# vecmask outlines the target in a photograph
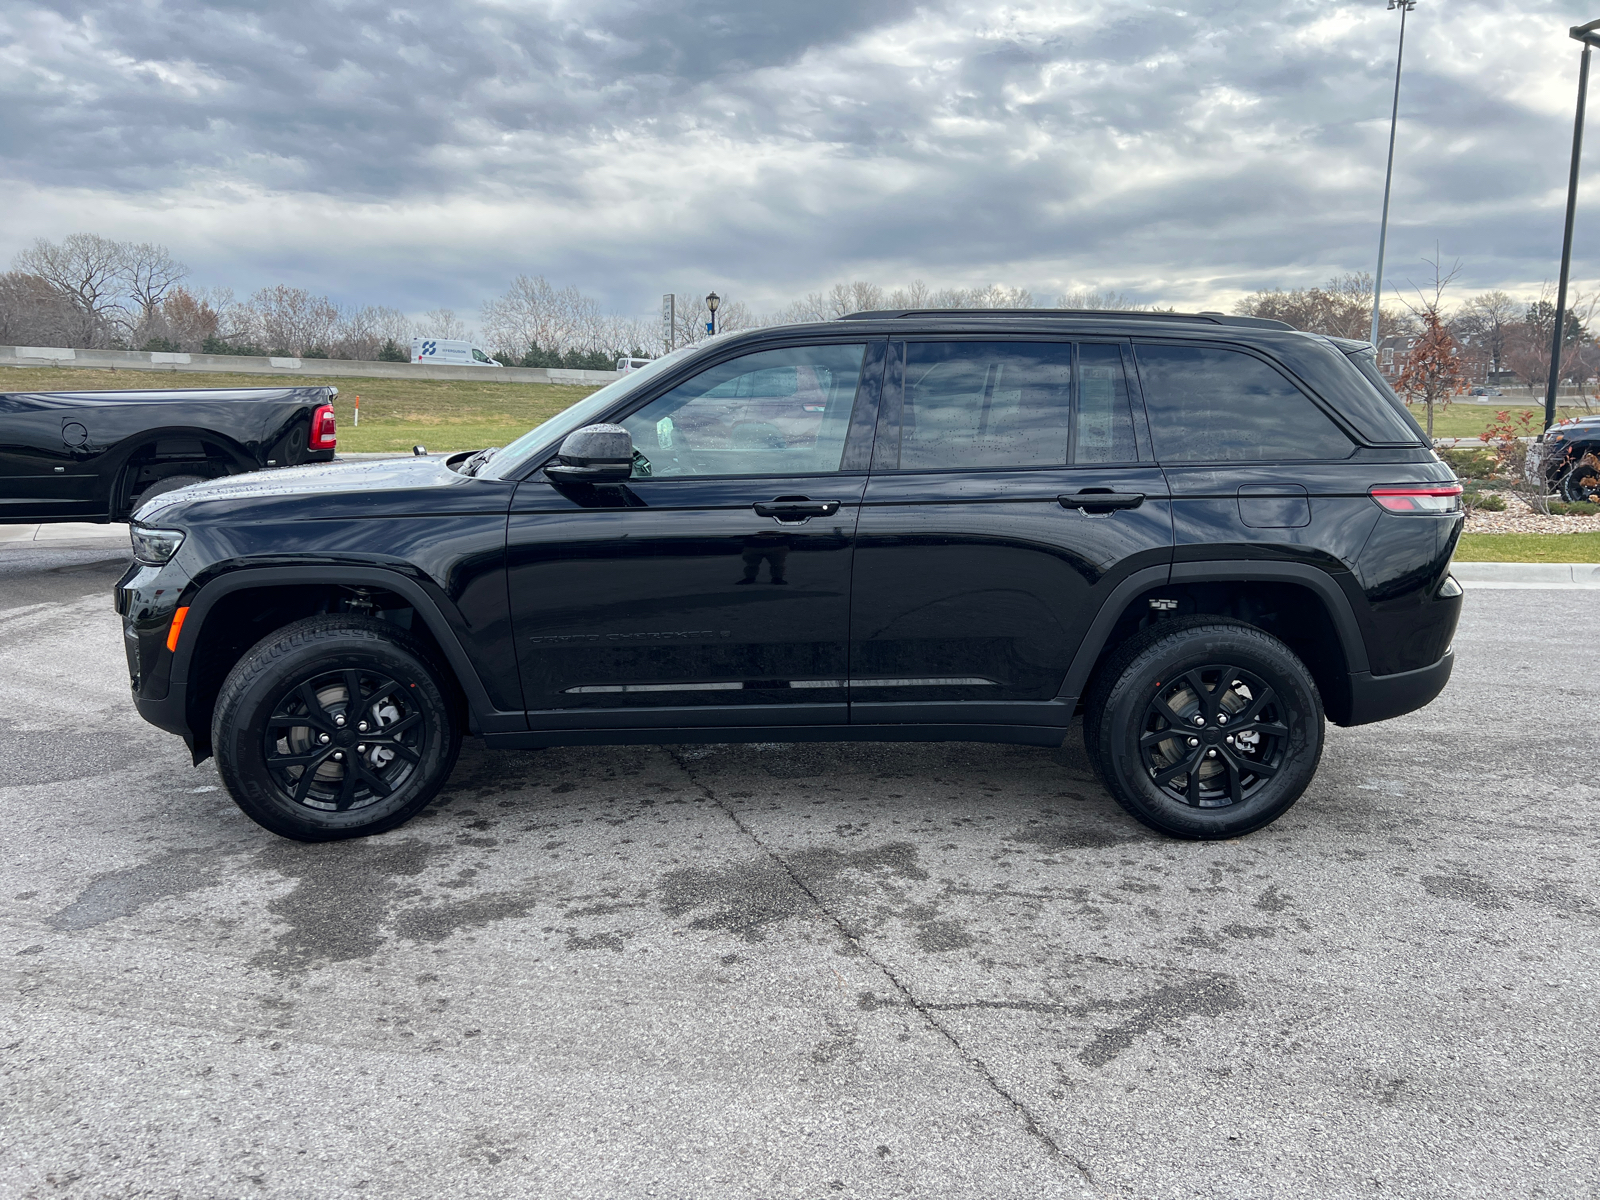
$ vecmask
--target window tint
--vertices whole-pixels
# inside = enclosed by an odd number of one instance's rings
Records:
[[[1110,462],[1132,462],[1137,460],[1129,397],[1120,348],[1116,345],[1082,344],[1079,348],[1079,375],[1077,425],[1073,459],[1079,463]]]
[[[1067,458],[1072,347],[1066,343],[913,342],[906,345],[899,467],[905,469],[1065,465]]]
[[[1303,393],[1269,365],[1245,353],[1214,347],[1142,345],[1135,349],[1156,458],[1171,463],[1345,458],[1353,451],[1352,443]]]
[[[865,350],[862,343],[770,350],[733,359],[699,374],[620,422],[631,434],[636,451],[634,478],[706,475],[783,475],[838,471],[841,462]]]

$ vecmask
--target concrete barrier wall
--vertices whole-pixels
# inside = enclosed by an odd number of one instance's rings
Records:
[[[596,387],[620,378],[619,372],[572,370],[553,368],[506,368],[453,366],[330,359],[312,359],[15,346],[0,346],[0,366],[75,368],[118,371],[163,372],[224,372],[292,378],[326,378],[443,379],[570,385]]]

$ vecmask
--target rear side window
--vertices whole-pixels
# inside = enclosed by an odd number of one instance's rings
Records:
[[[1279,372],[1250,354],[1212,346],[1138,345],[1135,352],[1156,455],[1162,462],[1177,463],[1333,459],[1349,457],[1354,445],[1312,401]]]
[[[1120,347],[1109,344],[1084,344],[1079,348],[1074,409],[1074,345],[1064,342],[910,342],[906,344],[898,467],[909,470],[1065,466],[1071,457],[1079,462],[1129,462],[1137,460],[1127,384]]]

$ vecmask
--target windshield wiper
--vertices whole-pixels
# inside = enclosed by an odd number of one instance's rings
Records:
[[[470,476],[475,476],[481,468],[495,455],[499,452],[500,447],[490,447],[475,453],[462,465],[461,473]]]

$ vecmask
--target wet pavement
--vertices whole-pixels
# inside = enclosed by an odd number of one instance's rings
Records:
[[[1159,838],[1127,820],[1090,777],[1074,732],[1062,750],[966,744],[593,748],[503,754],[468,746],[442,799],[408,826],[377,839],[311,847],[277,839],[244,819],[205,766],[133,713],[109,588],[125,562],[120,546],[35,545],[0,555],[0,809],[6,873],[0,896],[0,1195],[23,1197],[1423,1197],[1600,1196],[1600,995],[1599,812],[1589,659],[1570,652],[1590,608],[1582,591],[1473,591],[1451,688],[1426,711],[1375,727],[1332,731],[1320,774],[1302,803],[1268,830],[1229,843],[1194,845]]]

